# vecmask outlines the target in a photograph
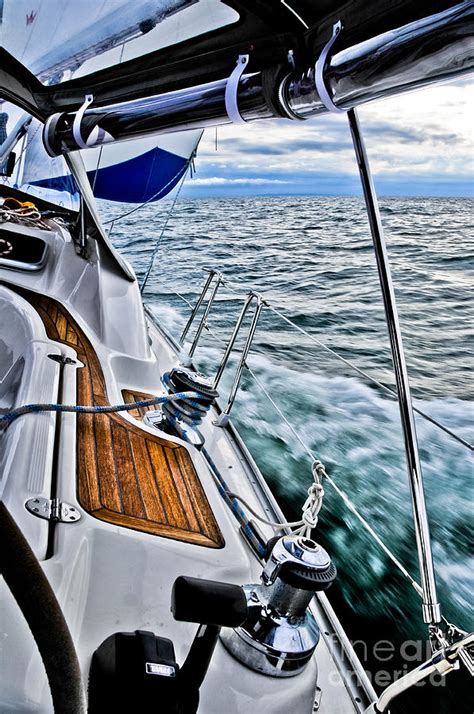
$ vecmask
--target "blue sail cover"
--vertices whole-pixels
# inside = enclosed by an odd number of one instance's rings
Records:
[[[114,144],[97,149],[89,149],[81,152],[92,189],[96,198],[127,203],[140,203],[159,200],[168,194],[184,176],[201,135],[200,130],[167,135],[158,140],[151,138]],[[42,125],[34,119],[27,134],[22,165],[14,181],[15,186],[51,202],[68,208],[77,209],[79,204],[79,194],[63,157],[50,158],[44,148],[41,136]]]
[[[137,203],[141,203],[159,199],[167,195],[179,181],[185,172],[189,160],[157,147],[151,150],[123,162],[87,172],[94,194],[98,198],[114,201]]]
[[[159,200],[168,194],[185,175],[190,160],[196,149],[201,133],[194,131],[161,137],[159,141],[154,139],[140,140],[114,145],[105,146],[100,149],[83,150],[82,155],[86,166],[87,174],[95,196],[102,199],[130,203],[140,203]]]

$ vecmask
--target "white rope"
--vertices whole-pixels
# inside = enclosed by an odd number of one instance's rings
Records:
[[[322,507],[324,492],[322,481],[323,476],[327,476],[324,465],[319,461],[314,461],[312,467],[313,477],[315,481],[308,489],[308,496],[302,508],[303,513],[301,526],[295,530],[295,534],[303,536],[307,538],[311,538],[311,530],[317,527],[319,513]]]
[[[182,294],[175,290],[172,292],[178,297],[185,303],[186,303],[188,307],[192,310],[194,307],[191,303],[191,302],[186,299]]]
[[[42,218],[41,212],[34,206],[20,206],[16,208],[11,208],[1,205],[0,208],[0,222],[8,222],[27,226],[40,228],[49,231],[52,229]]]
[[[294,534],[303,536],[309,538],[311,537],[311,530],[315,528],[317,524],[319,511],[321,510],[324,491],[320,481],[320,469],[324,470],[324,466],[319,462],[313,462],[313,475],[315,482],[308,489],[308,495],[302,508],[302,519],[292,522],[276,522],[268,520],[259,515],[247,501],[238,494],[230,491],[226,491],[228,496],[237,500],[260,522],[276,529],[295,528]]]

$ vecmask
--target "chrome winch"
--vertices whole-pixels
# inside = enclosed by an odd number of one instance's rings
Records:
[[[262,584],[243,586],[247,598],[248,616],[244,623],[233,630],[227,629],[221,633],[221,639],[228,650],[240,661],[255,671],[277,677],[289,677],[297,675],[304,669],[311,657],[319,640],[320,630],[308,606],[315,592],[327,589],[335,579],[337,571],[327,552],[312,539],[294,534],[278,538],[274,543],[261,576]]]
[[[161,410],[147,412],[144,418],[144,422],[167,433],[179,436],[199,448],[204,445],[204,438],[197,427],[201,424],[202,420],[218,396],[218,392],[213,386],[211,381],[203,375],[190,369],[180,366],[164,374],[162,380],[170,394],[193,391],[199,393],[199,400],[179,400],[164,404]]]

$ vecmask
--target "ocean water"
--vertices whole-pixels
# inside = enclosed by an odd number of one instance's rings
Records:
[[[208,322],[218,339],[227,339],[248,288],[254,288],[304,330],[387,386],[395,385],[374,256],[362,198],[330,197],[258,197],[237,199],[180,200],[167,223],[170,201],[149,205],[114,224],[110,238],[142,279],[155,244],[159,240],[155,262],[143,298],[176,337],[181,331],[210,268],[220,269],[232,284],[221,289]],[[397,404],[382,391],[264,307],[248,362],[307,445],[319,456],[334,479],[405,566],[417,578],[417,560],[403,446]],[[472,289],[474,200],[383,198],[381,205],[415,405],[472,443],[474,439],[472,364]],[[334,558],[340,575],[330,597],[360,656],[373,676],[385,669],[392,677],[397,668],[414,666],[416,658],[407,659],[406,641],[422,643],[426,636],[418,595],[362,527],[328,483],[317,536]],[[473,471],[472,452],[419,416],[416,420],[431,525],[439,595],[445,617],[465,630],[472,629],[472,521]],[[289,518],[297,517],[311,481],[310,461],[297,440],[247,372],[231,416]],[[399,711],[469,711],[463,674],[453,674],[447,687],[431,685],[411,701],[401,702]],[[223,346],[205,330],[196,357],[201,370],[210,375],[215,371]],[[382,663],[375,647],[379,639],[395,642],[395,652]],[[110,221],[124,211],[124,207],[101,202],[102,218]],[[224,400],[232,377],[231,368],[220,391]]]

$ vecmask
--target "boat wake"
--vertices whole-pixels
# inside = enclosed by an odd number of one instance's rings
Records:
[[[410,499],[398,405],[356,378],[327,376],[319,372],[303,372],[277,364],[264,355],[251,353],[249,365],[285,415],[302,440],[325,464],[328,472],[390,549],[417,580],[418,572]],[[448,617],[469,628],[470,593],[473,585],[472,540],[470,529],[471,510],[466,492],[473,466],[470,452],[431,423],[417,416],[417,429],[433,538],[433,545],[443,609]],[[320,535],[333,555],[339,571],[339,587],[354,616],[396,619],[408,624],[419,607],[418,596],[328,483],[320,518]],[[311,481],[309,457],[289,426],[279,416],[251,375],[246,372],[232,414],[235,424],[289,518],[299,517],[299,510]],[[417,402],[418,407],[471,443],[474,436],[472,424],[473,402],[451,397]],[[215,372],[222,350],[213,346],[204,346],[196,355],[199,368],[208,376]],[[172,306],[159,309],[161,323],[177,336],[186,321]],[[228,394],[235,365],[231,362],[220,389],[222,404]],[[407,638],[416,635],[411,628],[404,633]]]

